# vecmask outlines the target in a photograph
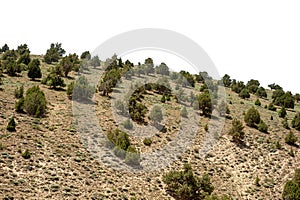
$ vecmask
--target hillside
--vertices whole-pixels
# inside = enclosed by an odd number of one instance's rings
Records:
[[[42,77],[31,80],[28,76],[28,69],[11,76],[4,69],[2,76],[3,85],[0,85],[0,162],[0,197],[10,199],[100,199],[180,199],[173,195],[164,180],[164,175],[173,170],[182,170],[184,164],[189,163],[196,177],[209,174],[211,184],[215,187],[212,193],[218,196],[226,195],[236,199],[282,199],[282,193],[285,183],[293,177],[295,169],[300,167],[299,141],[292,145],[286,143],[285,138],[292,131],[299,138],[299,131],[292,127],[292,121],[300,110],[300,104],[295,99],[295,108],[286,108],[287,113],[286,117],[291,130],[283,128],[282,119],[278,113],[283,106],[275,105],[276,111],[268,109],[269,104],[273,101],[272,96],[275,90],[266,89],[267,97],[260,98],[251,93],[249,98],[242,98],[230,87],[223,87],[214,80],[209,80],[221,91],[222,87],[226,94],[226,107],[231,111],[224,116],[220,116],[218,106],[212,103],[213,110],[207,116],[201,108],[194,107],[195,100],[209,90],[213,95],[214,89],[203,87],[209,82],[196,80],[198,76],[184,75],[190,84],[189,78],[196,79],[194,87],[188,84],[176,89],[179,79],[164,74],[164,65],[155,72],[146,73],[136,70],[134,74],[120,77],[113,75],[119,82],[109,89],[101,87],[103,83],[108,84],[107,80],[114,81],[110,76],[105,79],[105,74],[109,74],[108,67],[113,65],[103,61],[91,66],[86,64],[82,70],[70,70],[67,76],[58,76],[65,82],[64,86],[53,87],[49,82],[41,84],[57,66],[66,66],[60,61],[47,64],[42,56],[30,55],[31,60],[39,59]],[[44,92],[46,101],[46,113],[40,117],[29,116],[27,112],[16,112],[15,105],[18,100],[15,96],[15,90],[23,85],[25,92],[33,86],[37,86]],[[78,75],[87,77],[88,82],[98,85],[96,92],[91,98],[75,100],[76,93],[73,92],[73,100],[67,93],[68,84],[78,79]],[[124,158],[115,156],[115,149],[106,147],[106,135],[114,134],[116,129],[128,134],[130,145],[126,146]],[[252,106],[258,111],[261,119],[268,127],[267,133],[250,126],[244,121],[244,116]],[[239,142],[234,141],[229,133],[234,119],[240,120],[244,127],[245,137]],[[163,120],[152,121],[151,110],[158,103],[162,109]],[[128,152],[141,156],[137,167],[132,165],[126,160]],[[16,123],[16,131],[7,131],[7,124],[13,115]],[[121,66],[125,73],[139,66],[126,62]],[[127,97],[133,106],[124,104],[124,112],[116,105],[126,101]],[[133,128],[125,128],[123,124],[129,117]],[[145,80],[149,83],[160,81],[157,85],[150,85],[148,89],[143,86]],[[214,120],[219,123],[224,122],[220,132]],[[185,106],[187,112],[186,117],[182,117],[182,110]],[[137,110],[137,104],[145,105],[145,109]],[[30,154],[30,159],[23,155],[27,149]],[[257,99],[261,102],[260,106],[254,104]],[[76,64],[83,66],[84,59]],[[189,98],[192,92],[196,98]],[[167,83],[167,87],[158,87]],[[167,82],[165,77],[171,77]],[[127,96],[128,92],[132,91],[131,95]],[[173,90],[167,91],[168,86]],[[130,151],[131,146],[134,150]]]

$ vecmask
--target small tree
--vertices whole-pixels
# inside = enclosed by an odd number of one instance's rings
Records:
[[[59,87],[65,87],[65,85],[64,81],[61,77],[54,73],[50,73],[46,78],[42,80],[42,83],[47,85],[51,88],[57,89],[55,88]]]
[[[299,181],[300,169],[296,169],[295,172],[294,178],[291,180],[287,181],[285,185],[283,190],[282,195],[283,200],[296,200],[300,199],[300,185]]]
[[[26,95],[24,101],[24,108],[27,113],[28,114],[35,117],[41,117],[45,114],[46,110],[46,100],[44,92],[40,90],[41,89],[37,86],[33,86],[27,90]]]
[[[230,129],[228,134],[232,136],[233,141],[237,142],[241,142],[244,139],[245,135],[244,130],[243,132],[244,127],[241,121],[240,121],[236,119],[235,118],[232,122],[232,126],[231,129]]]
[[[222,77],[222,81],[225,87],[230,87],[230,86],[232,82],[232,80],[231,80],[229,75],[227,74],[226,74]]]
[[[169,75],[169,70],[168,66],[164,63],[161,63],[160,65],[155,68],[156,72],[159,74],[165,75]]]
[[[284,128],[289,130],[290,129],[287,118],[285,117],[283,121],[282,120],[282,124]]]
[[[180,114],[182,115],[180,116],[187,118],[188,117],[188,113],[186,107],[183,107]]]
[[[51,64],[53,62],[58,62],[61,57],[65,54],[65,50],[60,46],[62,46],[61,43],[55,43],[57,44],[52,43],[50,46],[50,47],[46,52],[45,57],[44,55],[44,60],[47,64]]]
[[[80,58],[83,60],[83,59],[90,60],[91,59],[91,55],[89,51],[85,51],[81,54]]]
[[[259,99],[258,98],[255,102],[255,105],[260,106],[261,106],[261,103]]]
[[[24,106],[24,97],[22,97],[16,102],[15,107],[16,112],[21,113],[23,112]]]
[[[275,111],[276,111],[276,108],[272,102],[268,105],[268,110]]]
[[[16,128],[16,121],[15,123],[14,117],[11,117],[9,120],[8,124],[6,129],[11,132],[16,131],[15,126]]]
[[[251,127],[256,127],[254,126],[260,122],[260,115],[258,111],[253,107],[251,107],[247,112],[244,117],[244,119],[247,125]]]
[[[20,88],[16,88],[16,89],[14,93],[15,93],[15,98],[19,99],[23,97],[24,91],[24,87],[22,84]]]
[[[239,98],[240,97],[243,99],[250,98],[250,94],[248,89],[246,88],[244,88],[244,90],[243,88],[239,94]]]
[[[150,118],[154,123],[155,124],[159,123],[163,120],[163,116],[161,107],[157,105],[155,105],[151,110],[150,114]]]
[[[267,98],[267,94],[265,88],[261,87],[259,87],[256,92],[256,95],[261,98]]]
[[[207,117],[211,117],[210,116],[212,112],[212,105],[211,98],[209,92],[205,92],[201,94],[198,97],[199,108],[202,112],[203,115]]]
[[[28,77],[32,79],[33,80],[35,80],[35,78],[41,78],[42,76],[41,70],[40,67],[40,61],[38,59],[34,59],[29,63],[28,68]]]
[[[96,56],[94,56],[91,60],[91,64],[94,68],[98,66],[100,66],[100,60],[97,54]]]
[[[285,118],[287,114],[285,107],[282,107],[280,111],[279,112],[279,117],[281,118]]]
[[[285,142],[290,145],[295,145],[295,143],[296,143],[298,139],[291,130],[286,136],[285,138]]]
[[[292,121],[292,123],[291,123],[293,128],[294,128],[299,131],[300,131],[300,113],[296,114]]]
[[[266,123],[262,120],[261,119],[258,125],[258,130],[264,133],[267,133],[268,131],[268,127]]]

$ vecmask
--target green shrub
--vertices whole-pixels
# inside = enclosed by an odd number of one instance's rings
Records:
[[[144,145],[149,146],[151,146],[152,142],[153,141],[149,138],[145,138],[143,141]]]
[[[35,59],[31,61],[28,66],[28,77],[32,79],[33,80],[35,80],[35,78],[41,78],[42,76],[41,70],[40,67],[40,61],[37,59]]]
[[[254,126],[260,122],[260,115],[258,111],[253,107],[251,107],[247,112],[244,117],[244,119],[247,125],[251,127],[256,127]]]
[[[162,95],[161,102],[164,103],[166,102],[165,95]]]
[[[67,88],[67,92],[66,90],[68,96],[70,96],[68,97],[72,96],[74,88],[74,81],[73,81],[69,84],[68,84]]]
[[[267,133],[268,131],[268,127],[266,123],[261,120],[260,121],[258,125],[258,129],[260,132]]]
[[[298,173],[300,169],[296,169],[295,172],[295,174],[293,180],[291,180],[287,181],[284,187],[282,195],[283,200],[296,200],[300,199],[300,186],[299,179],[297,178],[299,175],[299,173]]]
[[[243,132],[244,127],[241,121],[240,121],[236,119],[235,118],[232,122],[232,125],[231,129],[230,129],[228,134],[232,136],[233,140],[236,142],[240,142],[244,139],[245,135],[244,130]]]
[[[9,120],[8,124],[6,129],[11,132],[16,131],[15,126],[16,128],[16,121],[15,123],[14,117],[11,117]]]
[[[151,122],[152,120],[155,124],[161,122],[163,120],[163,116],[161,107],[157,105],[155,105],[151,110],[150,114],[149,118],[150,116]]]
[[[16,112],[21,113],[23,112],[24,106],[24,97],[21,98],[16,102],[15,107]]]
[[[33,86],[27,90],[26,95],[24,99],[24,109],[26,112],[28,114],[35,117],[41,117],[45,114],[46,110],[46,100],[44,92],[40,90],[41,89],[37,86]]]
[[[284,128],[289,130],[290,129],[287,118],[283,118],[285,119],[282,121],[282,124]]]
[[[261,103],[259,99],[258,98],[255,102],[255,105],[260,106],[261,106]]]
[[[285,107],[282,107],[280,111],[279,112],[279,117],[284,118],[286,117],[287,113]]]
[[[188,117],[188,113],[186,107],[183,107],[180,114],[181,114],[181,117],[187,118]]]
[[[133,126],[132,122],[128,119],[124,121],[123,124],[124,128],[131,130],[133,127]]]
[[[125,163],[131,166],[140,166],[140,153],[136,151],[133,147],[129,146],[127,150],[125,159]]]
[[[65,84],[63,79],[55,73],[50,73],[47,77],[42,80],[42,84],[45,84],[51,88],[57,89],[55,88],[59,87],[65,87]]]
[[[250,94],[248,89],[244,88],[244,90],[243,88],[239,94],[239,98],[240,97],[243,99],[250,98]]]
[[[164,175],[163,176],[163,180],[166,185],[167,185],[167,189],[171,196],[172,196],[178,199],[203,199],[207,196],[211,194],[213,192],[214,188],[210,181],[210,179],[208,175],[203,175],[201,179],[194,175],[194,174],[190,165],[185,163],[183,171],[171,171]]]
[[[285,142],[290,145],[295,145],[295,143],[296,143],[298,139],[292,131],[291,131],[286,135],[285,140]]]
[[[31,154],[27,148],[22,154],[22,157],[25,159],[30,159],[31,155]]]
[[[256,92],[256,95],[261,98],[267,98],[267,94],[265,88],[261,87],[259,87]]]
[[[19,99],[23,97],[24,91],[24,89],[23,84],[20,88],[16,88],[15,92],[14,90],[15,98]]]
[[[294,128],[299,131],[300,131],[300,113],[297,113],[294,117],[291,123],[293,128]]]
[[[126,151],[129,146],[130,146],[130,142],[128,134],[118,129],[113,130],[115,131],[110,131],[107,136],[109,140],[110,141],[117,146]]]
[[[85,76],[81,76],[75,81],[74,86],[73,92],[72,94],[72,98],[78,100],[87,100],[92,98],[94,93],[95,89],[94,87],[89,85],[87,78]]]
[[[276,108],[273,103],[270,103],[268,107],[268,110],[275,111],[276,111]]]
[[[126,156],[126,151],[119,147],[120,146],[115,146],[113,150],[114,154],[118,157],[122,159],[124,159]]]

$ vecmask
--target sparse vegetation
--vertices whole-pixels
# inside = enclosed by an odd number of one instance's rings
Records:
[[[244,119],[247,125],[251,127],[255,127],[257,123],[258,124],[260,121],[260,115],[258,111],[253,107],[251,107],[247,112],[244,117]]]
[[[290,145],[295,145],[295,143],[296,143],[298,139],[292,131],[288,131],[290,132],[287,134],[285,138],[285,142]]]

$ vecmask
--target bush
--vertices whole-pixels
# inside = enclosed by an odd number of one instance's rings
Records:
[[[6,129],[11,132],[16,131],[15,126],[16,128],[16,124],[14,118],[15,117],[11,117],[9,120],[8,124]]]
[[[295,145],[295,143],[296,143],[298,139],[294,134],[292,131],[290,131],[285,138],[285,142],[290,145]]]
[[[261,106],[261,103],[259,99],[258,98],[255,102],[255,105],[260,106]]]
[[[299,169],[297,169],[296,168],[295,173],[293,180],[291,180],[287,181],[284,187],[282,195],[283,200],[296,200],[300,199],[300,184],[297,177],[299,176]]]
[[[31,154],[27,148],[22,154],[22,157],[25,159],[30,159],[31,155]]]
[[[65,50],[61,47],[61,43],[55,43],[57,44],[52,43],[50,46],[50,47],[46,52],[45,57],[44,55],[44,60],[47,64],[51,64],[53,62],[58,62],[59,59],[65,54]]]
[[[42,84],[45,84],[51,88],[57,89],[55,88],[59,87],[65,87],[65,85],[64,81],[61,77],[54,73],[50,73],[46,78],[42,80]]]
[[[180,114],[181,114],[181,117],[187,118],[188,117],[188,113],[186,107],[183,107]]]
[[[291,123],[293,128],[294,128],[299,131],[300,131],[300,113],[296,114]]]
[[[113,150],[114,154],[118,157],[122,159],[124,159],[126,156],[126,151],[119,147],[120,146],[115,146]]]
[[[67,91],[66,91],[68,96],[72,96],[74,88],[74,81],[72,81],[67,87]]]
[[[45,114],[46,110],[46,100],[44,92],[40,90],[41,89],[37,86],[33,86],[27,90],[26,95],[24,99],[24,108],[27,113],[28,114],[35,117],[41,117]]]
[[[261,98],[267,98],[267,94],[265,88],[261,87],[259,87],[256,92],[256,95]]]
[[[266,123],[261,120],[260,121],[258,125],[258,129],[260,132],[267,133],[268,131],[268,127]]]
[[[24,97],[21,98],[16,102],[15,107],[16,112],[21,113],[23,112],[24,106]]]
[[[287,114],[285,107],[282,107],[280,111],[279,112],[279,117],[281,118],[285,118]]]
[[[28,66],[28,77],[32,79],[33,80],[35,80],[35,78],[41,78],[42,76],[41,70],[40,67],[40,61],[37,59],[35,59],[31,61]]]
[[[140,166],[140,153],[136,151],[133,147],[129,146],[129,148],[127,150],[125,159],[125,163],[131,166]]]
[[[149,146],[151,146],[152,142],[153,141],[149,138],[145,138],[143,141],[144,145]]]
[[[244,127],[241,121],[240,121],[236,119],[235,118],[232,122],[232,126],[231,129],[230,129],[228,134],[232,136],[233,140],[236,142],[240,142],[244,139],[245,135],[245,133],[243,131]]]
[[[256,93],[260,85],[259,81],[257,80],[252,79],[249,81],[248,82],[246,86],[248,88],[249,92],[253,93],[254,94]]]
[[[156,73],[163,75],[169,75],[170,71],[169,73],[169,69],[168,66],[164,63],[162,63],[154,69],[156,70]]]
[[[124,128],[129,129],[131,130],[133,127],[133,126],[132,122],[128,119],[124,121],[123,124]]]
[[[250,94],[248,89],[244,88],[244,90],[243,88],[239,94],[239,98],[240,97],[243,99],[250,98]]]
[[[24,89],[23,84],[20,88],[16,88],[15,92],[14,90],[15,98],[19,99],[23,97],[24,91]]]
[[[268,107],[268,110],[275,111],[276,111],[276,108],[273,103],[270,103]]]
[[[282,122],[283,127],[286,129],[290,129],[287,118],[284,118],[284,120]]]
[[[258,111],[253,107],[251,108],[250,108],[247,112],[244,117],[244,120],[248,126],[253,127],[260,122],[260,115]]]
[[[91,99],[93,95],[95,90],[94,87],[90,86],[86,77],[84,76],[80,76],[75,82],[73,87],[74,87],[72,95],[72,98],[77,100],[82,99],[84,100]]]
[[[189,164],[185,164],[184,167],[183,171],[171,171],[164,175],[163,176],[163,180],[166,185],[167,185],[167,189],[171,196],[172,196],[178,199],[203,199],[207,196],[211,194],[213,192],[214,188],[210,181],[210,179],[208,175],[203,175],[201,179],[194,175],[191,167]]]
[[[161,122],[163,120],[163,116],[161,107],[157,105],[155,105],[151,110],[150,114],[149,118],[150,116],[151,122],[152,120],[155,124]]]
[[[113,130],[115,131],[110,131],[107,136],[109,141],[110,141],[117,146],[126,151],[129,146],[130,146],[130,142],[128,134],[118,129]]]
[[[211,117],[210,116],[212,112],[212,104],[210,94],[207,92],[203,92],[205,93],[200,94],[197,99],[198,100],[199,108],[202,112],[203,115],[207,117]]]

